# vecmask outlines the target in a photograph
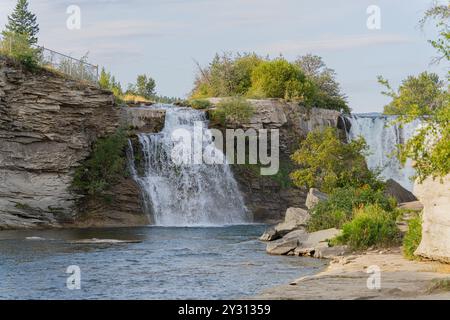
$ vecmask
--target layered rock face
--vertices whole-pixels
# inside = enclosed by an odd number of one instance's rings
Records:
[[[115,132],[120,122],[120,109],[115,105],[113,95],[94,86],[72,81],[50,72],[42,71],[31,73],[14,64],[9,60],[0,57],[0,229],[59,226],[78,223],[80,213],[91,224],[99,225],[106,220],[115,220],[117,225],[128,220],[113,212],[134,212],[137,216],[142,215],[142,210],[137,211],[140,202],[138,189],[130,178],[114,187],[119,196],[114,198],[111,205],[115,209],[91,210],[97,214],[87,217],[91,211],[81,211],[77,206],[81,196],[72,194],[69,189],[74,169],[89,156],[93,142],[97,139]],[[134,217],[129,221],[143,221],[142,217]],[[99,220],[94,224],[95,216]]]
[[[236,123],[230,124],[230,128],[279,130],[280,144],[280,160],[283,171],[289,172],[290,156],[298,148],[301,141],[306,138],[309,132],[317,128],[335,127],[341,130],[344,137],[346,124],[345,120],[338,111],[314,108],[309,110],[293,102],[288,102],[277,99],[270,99],[266,100],[248,100],[254,108],[254,114],[247,123]],[[308,190],[289,186],[284,186],[278,181],[269,176],[262,176],[245,166],[233,165],[233,170],[248,207],[254,214],[255,220],[259,222],[278,222],[284,218],[284,214],[289,207],[305,208],[305,202]],[[210,98],[210,102],[214,105],[220,102],[223,98]]]
[[[445,262],[450,263],[450,175],[447,175],[442,182],[438,179],[434,180],[430,177],[421,184],[416,183],[414,187],[414,194],[417,196],[424,207],[423,211],[422,240],[415,254],[424,257]]]

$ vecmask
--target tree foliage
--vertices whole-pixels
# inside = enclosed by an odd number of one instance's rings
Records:
[[[278,58],[273,60],[260,63],[253,71],[251,81],[252,79],[252,86],[250,91],[250,95],[262,98],[278,98],[291,99],[303,101],[309,101],[312,94],[312,84],[308,82],[304,73],[298,66],[289,62],[283,58]]]
[[[290,62],[281,57],[274,59],[259,56],[254,53],[238,53],[234,55],[230,53],[225,53],[221,55],[217,54],[209,65],[203,69],[197,62],[198,72],[191,95],[191,99],[199,99],[211,97],[224,97],[241,96],[249,98],[278,98],[296,101],[309,108],[314,107],[331,109],[349,113],[350,109],[347,104],[345,95],[342,94],[334,71],[326,66],[320,57],[309,55],[299,58],[294,62]]]
[[[28,8],[28,0],[18,0],[15,8],[12,14],[8,16],[8,22],[5,28],[4,34],[7,33],[12,33],[26,36],[27,41],[31,45],[36,44],[38,40],[37,35],[39,32],[39,24],[38,26],[36,15],[31,12]]]
[[[336,72],[332,69],[327,67],[323,59],[319,56],[308,54],[307,55],[299,57],[295,62],[304,72],[308,79],[310,79],[314,85],[315,89],[314,95],[312,101],[310,102],[310,106],[314,107],[338,110],[345,113],[350,113],[351,111],[346,101],[347,97],[341,91],[340,85],[336,79]]]
[[[294,184],[300,187],[316,187],[327,193],[331,193],[335,188],[346,187],[360,187],[367,184],[377,189],[380,187],[380,182],[376,179],[376,175],[370,171],[367,167],[364,155],[367,150],[367,146],[363,138],[361,137],[348,143],[343,142],[338,135],[337,129],[330,127],[323,130],[317,129],[309,133],[306,139],[301,142],[300,148],[292,155],[292,159],[300,168],[295,171],[291,174]]]

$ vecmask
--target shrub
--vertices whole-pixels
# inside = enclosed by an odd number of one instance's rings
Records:
[[[414,260],[418,258],[414,254],[420,243],[422,238],[422,218],[420,215],[415,217],[408,221],[408,230],[405,235],[403,241],[403,251],[404,255],[407,259]]]
[[[342,234],[334,240],[337,243],[346,244],[355,249],[366,249],[371,246],[384,247],[390,246],[398,242],[400,238],[400,232],[395,222],[395,215],[384,210],[378,205],[371,205],[354,210],[354,219],[343,225]]]
[[[291,174],[293,182],[299,187],[316,187],[327,193],[331,193],[335,188],[350,187],[360,187],[368,184],[375,189],[379,189],[382,185],[376,178],[376,174],[372,173],[367,167],[364,154],[368,148],[363,138],[357,139],[349,143],[343,142],[339,137],[337,129],[329,127],[324,130],[317,129],[309,133],[306,139],[301,142],[300,149],[293,154],[291,158],[300,168]]]
[[[382,209],[388,212],[395,212],[397,204],[395,199],[386,197],[382,188],[375,190],[368,186],[361,188],[340,188],[333,191],[327,200],[319,202],[312,210],[310,219],[308,223],[308,227],[309,231],[315,231],[332,228],[336,228],[340,229],[346,223],[352,219],[354,210],[360,208],[370,205],[377,205]]]
[[[299,67],[282,58],[260,63],[253,71],[252,76],[252,86],[249,94],[263,98],[280,98],[306,100],[305,98],[308,94],[308,87],[305,75]]]
[[[218,104],[216,109],[211,113],[212,120],[220,123],[224,125],[227,123],[240,123],[244,122],[249,121],[253,114],[254,110],[250,103],[243,98],[239,97],[234,97],[232,98],[224,99]]]
[[[20,34],[9,32],[4,32],[3,35],[4,35],[3,39],[0,44],[0,52],[22,63],[26,67],[31,70],[35,70],[39,64],[39,50],[31,47],[30,43],[27,35]]]
[[[207,109],[208,108],[212,105],[210,101],[209,100],[201,99],[194,99],[188,101],[189,106],[195,109],[199,109],[199,110],[203,109]]]
[[[92,152],[90,156],[75,172],[72,184],[73,190],[79,193],[96,197],[102,196],[104,191],[106,191],[126,173],[125,165],[126,161],[125,149],[128,139],[125,131],[120,129],[115,133],[108,137],[99,139],[95,144]]]

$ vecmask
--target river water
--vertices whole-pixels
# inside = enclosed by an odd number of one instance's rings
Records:
[[[105,229],[34,231],[0,231],[0,299],[229,299],[246,297],[256,295],[266,288],[286,283],[303,275],[313,274],[324,268],[325,262],[316,259],[280,256],[271,256],[265,253],[264,245],[256,239],[266,229],[262,224],[210,228],[172,228],[154,227]],[[81,290],[69,290],[65,284],[70,274],[66,274],[67,267],[77,265],[81,271]],[[101,244],[80,244],[72,241],[91,238],[104,239],[139,240],[141,243]]]

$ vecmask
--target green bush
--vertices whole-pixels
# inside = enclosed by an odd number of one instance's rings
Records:
[[[371,205],[355,210],[353,220],[344,224],[342,230],[342,234],[333,240],[336,243],[349,245],[353,249],[366,249],[372,246],[381,247],[387,247],[399,242],[400,236],[400,232],[395,222],[396,216],[384,210],[378,205]]]
[[[189,101],[188,102],[189,106],[195,109],[199,109],[200,110],[209,108],[212,105],[210,101],[209,100],[201,99],[194,99]]]
[[[20,34],[8,32],[3,32],[3,39],[0,43],[0,52],[5,55],[9,56],[14,59],[20,62],[27,68],[31,70],[37,69],[39,64],[39,50],[31,47],[29,40],[27,35]]]
[[[422,218],[420,215],[415,217],[408,221],[408,230],[405,235],[403,241],[403,251],[404,255],[407,259],[414,260],[418,258],[414,254],[420,243],[422,238]]]
[[[96,197],[101,196],[106,191],[126,173],[126,160],[125,149],[128,139],[125,131],[120,129],[115,133],[108,137],[99,139],[95,144],[91,155],[75,172],[72,184],[73,190],[79,193]]]
[[[309,94],[310,87],[303,72],[297,65],[293,64],[282,58],[279,58],[274,60],[261,62],[253,71],[252,76],[252,86],[250,90],[250,95],[262,98],[276,98],[295,99],[304,101]]]
[[[240,123],[249,121],[253,114],[254,114],[254,110],[250,103],[246,99],[239,97],[235,97],[229,98],[223,100],[218,104],[216,109],[211,113],[212,120],[220,123],[224,125],[228,123]]]
[[[311,211],[311,217],[308,223],[308,231],[315,231],[332,228],[336,228],[340,229],[346,223],[350,221],[353,217],[353,211],[356,209],[371,205],[376,205],[388,212],[395,212],[397,205],[395,199],[386,197],[381,187],[379,190],[372,189],[369,185],[362,188],[340,188],[336,189],[330,194],[328,199],[324,201],[320,201]]]

